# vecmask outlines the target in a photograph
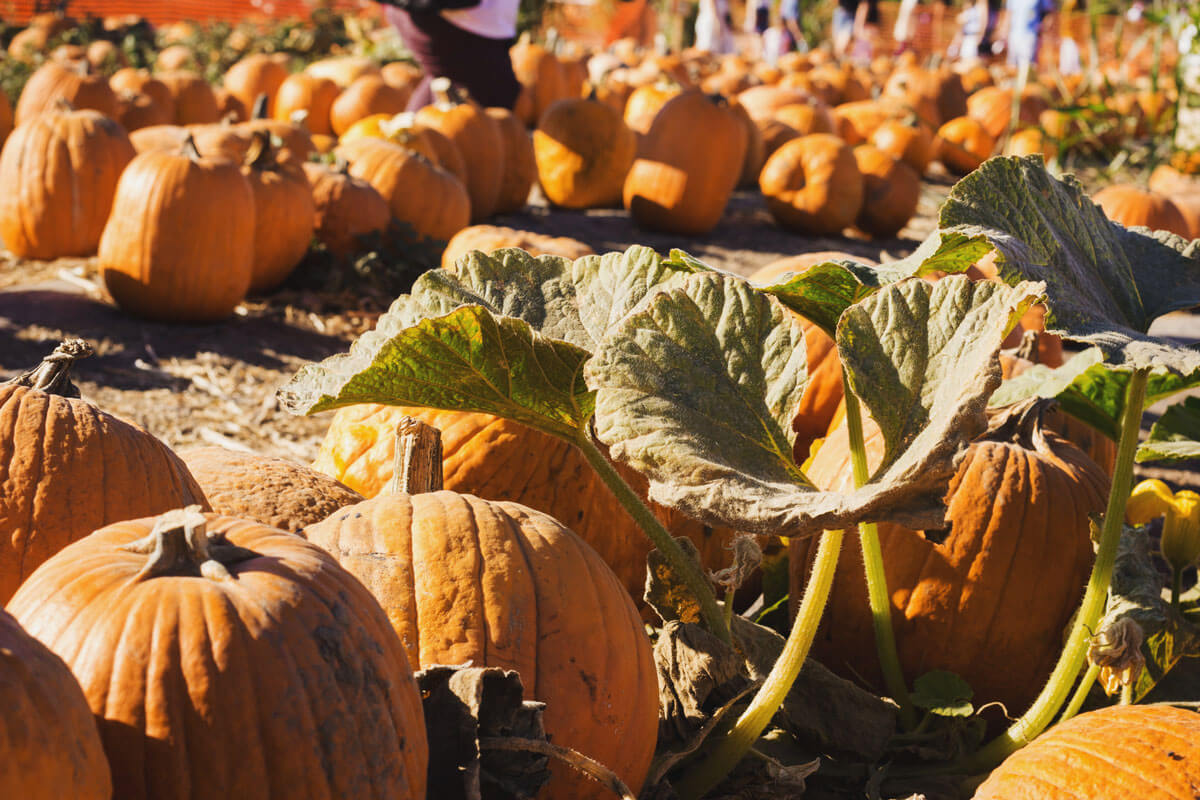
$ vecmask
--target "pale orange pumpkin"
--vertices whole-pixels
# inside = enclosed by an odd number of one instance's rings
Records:
[[[813,134],[788,141],[772,154],[765,164],[759,179],[760,188],[767,202],[768,209],[778,224],[790,230],[820,235],[836,235],[855,221],[862,207],[864,184],[852,150],[837,136],[830,134]]]

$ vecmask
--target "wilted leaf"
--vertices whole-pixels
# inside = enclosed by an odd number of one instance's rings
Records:
[[[1200,352],[1146,334],[1152,321],[1161,315],[1200,304],[1200,245],[1169,233],[1127,228],[1107,220],[1074,177],[1055,178],[1045,168],[1039,155],[1022,158],[993,158],[955,185],[939,213],[939,230],[944,247],[953,247],[963,239],[983,236],[996,247],[999,276],[1009,283],[1032,280],[1046,282],[1046,329],[1065,338],[1101,347],[1109,362],[1131,368],[1162,368],[1185,375],[1200,369]]]
[[[1148,439],[1139,446],[1135,458],[1139,462],[1165,460],[1182,460],[1200,458],[1200,397],[1191,396],[1167,409],[1157,422],[1152,426]]]
[[[953,672],[942,670],[935,670],[921,676],[915,680],[910,698],[914,706],[924,709],[938,716],[951,717],[967,717],[974,713],[974,708],[971,702],[973,695],[973,689],[963,678]]]
[[[844,528],[866,519],[889,520],[920,529],[941,527],[944,520],[943,495],[961,449],[985,426],[985,400],[1000,382],[996,353],[1005,334],[1038,294],[1037,284],[1014,288],[952,276],[935,284],[914,280],[892,285],[847,310],[838,330],[839,350],[853,386],[884,431],[888,454],[870,483],[851,494],[817,491],[792,460],[791,419],[805,381],[803,331],[775,299],[729,276],[694,275],[680,288],[656,295],[612,331],[586,369],[588,384],[597,390],[595,431],[613,455],[649,477],[651,498],[710,523],[765,533],[796,535],[824,528]]]
[[[662,556],[658,549],[652,549],[647,558],[648,565],[644,599],[664,622],[700,623],[701,619],[700,605],[687,583],[686,577],[677,574],[668,559]],[[675,541],[698,573],[703,574],[700,555],[695,543],[686,537],[675,537]]]

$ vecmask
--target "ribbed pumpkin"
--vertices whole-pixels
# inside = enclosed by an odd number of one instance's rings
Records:
[[[417,111],[416,121],[439,131],[455,144],[465,163],[466,169],[466,186],[470,199],[470,220],[479,221],[494,213],[499,194],[504,171],[502,137],[497,123],[480,107],[457,92],[446,79],[440,78],[432,82],[436,102]]]
[[[308,540],[327,548],[379,598],[415,665],[472,663],[518,670],[529,698],[546,702],[545,728],[555,743],[571,747],[608,766],[637,792],[649,768],[657,735],[657,682],[648,639],[634,604],[615,575],[592,548],[554,518],[518,503],[487,500],[446,490],[432,491],[441,481],[438,465],[413,455],[433,476],[420,483],[405,477],[399,493],[386,493],[341,511],[304,531]],[[548,800],[578,800],[610,797],[607,789],[559,764],[553,764],[551,783],[538,794]]]
[[[466,187],[455,177],[420,154],[382,140],[360,139],[338,147],[335,152],[350,162],[350,175],[367,180],[388,203],[393,217],[410,225],[419,236],[446,241],[469,224],[471,204]]]
[[[977,705],[997,700],[1011,710],[1025,708],[1042,687],[1060,651],[1063,631],[1081,596],[1093,560],[1088,515],[1103,511],[1110,483],[1103,471],[1075,446],[1043,428],[1044,401],[1013,408],[991,419],[988,431],[971,444],[947,490],[949,534],[942,544],[934,544],[920,533],[889,524],[878,527],[901,665],[909,681],[935,668],[954,671],[971,683]],[[881,686],[858,540],[852,537],[847,543],[821,627],[814,643],[814,655],[830,668]],[[845,489],[852,484],[846,425],[840,424],[818,450],[807,474],[818,486]],[[800,597],[815,548],[813,540],[793,540],[790,551],[793,598]],[[883,452],[883,438],[875,425],[866,419],[868,463],[876,465]]]
[[[410,93],[386,82],[377,74],[361,76],[342,91],[330,105],[330,124],[334,133],[341,135],[353,124],[362,118],[375,114],[397,114],[404,111],[409,99]]]
[[[640,136],[648,133],[657,114],[666,103],[682,91],[680,84],[670,81],[661,81],[656,83],[642,85],[632,91],[624,107],[623,118],[628,127]]]
[[[261,94],[267,97],[267,115],[271,115],[274,109],[275,97],[280,87],[289,75],[285,61],[273,55],[259,53],[245,56],[229,67],[223,78],[224,88],[248,109],[252,108]]]
[[[1108,218],[1127,227],[1144,226],[1154,230],[1166,230],[1188,238],[1191,228],[1172,200],[1167,196],[1129,184],[1112,184],[1100,190],[1092,197]]]
[[[19,125],[56,108],[59,101],[64,100],[77,109],[91,109],[111,118],[115,116],[117,107],[116,97],[105,76],[88,74],[86,66],[66,65],[47,60],[29,79],[17,100],[15,111],[15,123]]]
[[[97,531],[42,565],[11,601],[10,611],[28,630],[68,663],[83,689],[97,721],[113,775],[114,796],[128,800],[373,797],[423,800],[428,756],[420,697],[402,646],[376,600],[324,551],[295,535],[257,523],[188,510],[113,524]]]
[[[737,115],[723,98],[707,96],[698,90],[686,90],[663,105],[639,147],[638,156],[626,177],[623,189],[623,204],[638,227],[675,233],[697,235],[707,233],[718,223],[741,174],[745,156],[747,133]]]
[[[253,193],[255,206],[254,251],[250,291],[261,292],[273,289],[285,280],[307,252],[314,231],[315,211],[311,187],[299,163],[287,154],[281,154],[273,148],[265,131],[255,133],[255,139],[242,170]]]
[[[1200,752],[1196,749],[1200,736],[1200,716],[1194,710],[1162,705],[1111,706],[1085,713],[1057,725],[1009,757],[978,787],[973,800],[1128,800],[1135,797],[1150,800],[1193,800],[1200,791]]]
[[[320,164],[310,162],[302,165],[310,185],[314,207],[314,234],[334,254],[343,254],[355,251],[358,247],[357,237],[386,229],[391,218],[391,212],[386,200],[366,181],[350,175],[345,167],[332,169]]]
[[[255,208],[253,192],[235,162],[203,158],[190,140],[180,152],[149,151],[134,157],[120,177],[113,203],[113,209],[100,241],[98,265],[107,290],[122,309],[146,318],[173,321],[211,321],[225,317],[243,300],[251,281],[254,253]]]
[[[174,120],[174,98],[169,88],[162,81],[155,78],[146,70],[127,67],[116,71],[109,79],[109,83],[114,92],[131,91],[147,95],[154,100],[157,105],[171,111],[169,122]]]
[[[580,209],[616,206],[620,204],[625,177],[633,162],[637,146],[636,134],[627,126],[619,113],[597,99],[562,99],[545,110],[533,135],[533,143],[539,181],[546,198],[555,205]]]
[[[87,256],[95,252],[108,217],[119,176],[136,152],[122,126],[94,110],[56,110],[41,114],[16,127],[0,155],[0,240],[17,257],[47,260],[67,256]]]
[[[765,164],[759,179],[760,188],[766,199],[768,209],[777,223],[790,230],[817,235],[836,235],[855,221],[862,206],[864,183],[852,150],[838,137],[832,134],[813,134],[788,141],[772,154]]]
[[[331,122],[331,107],[341,91],[335,82],[326,78],[315,77],[306,73],[296,73],[286,78],[280,85],[276,93],[272,116],[277,120],[288,122],[294,121],[295,115],[300,112],[304,112],[304,124],[312,134],[328,135],[333,133]]]
[[[174,100],[175,108],[175,123],[179,125],[204,124],[215,123],[221,120],[221,113],[212,89],[199,73],[188,70],[175,70],[156,74],[156,78],[168,87]]]
[[[562,66],[551,50],[533,40],[526,32],[510,50],[510,57],[514,73],[522,88],[521,95],[516,102],[514,112],[527,128],[533,128],[547,108],[555,102],[564,98],[564,78]]]
[[[522,425],[488,415],[402,407],[359,405],[341,409],[335,414],[313,466],[370,498],[385,490],[393,476],[396,426],[408,414],[443,430],[445,487],[491,499],[518,502],[548,514],[565,524],[597,550],[631,595],[641,602],[650,543],[583,458],[571,445]],[[689,536],[698,547],[706,566],[724,566],[729,558],[724,548],[734,536],[728,531],[710,528],[662,506],[650,505],[658,518],[677,536]],[[618,464],[622,477],[645,497],[647,486],[643,478]]]
[[[110,522],[160,512],[185,504],[205,503],[203,492],[178,457],[167,446],[146,431],[105,412],[81,398],[69,378],[69,369],[76,359],[91,354],[91,348],[80,340],[66,341],[35,370],[0,388],[0,605],[7,601],[19,585],[37,566],[65,546]]]
[[[360,502],[363,497],[345,485],[309,467],[283,459],[236,451],[221,447],[202,447],[180,451],[180,456],[203,491],[215,513],[254,521],[294,533],[307,526],[323,520],[341,508]]]
[[[23,630],[11,615],[0,609],[0,707],[5,711],[0,717],[0,760],[5,766],[0,772],[0,797],[28,800],[108,800],[113,796],[110,772],[89,706],[73,675],[60,658]]]
[[[943,124],[938,130],[935,141],[939,160],[950,170],[962,174],[970,172],[976,168],[992,155],[996,144],[995,138],[991,136],[980,122],[970,117],[962,116],[951,119]]]
[[[874,237],[890,238],[898,234],[916,213],[920,197],[920,176],[912,167],[877,148],[867,143],[853,149],[853,154],[863,180],[863,200],[854,225]]]
[[[500,214],[519,212],[525,206],[532,188],[537,179],[537,170],[532,139],[524,124],[510,110],[503,108],[487,108],[485,113],[495,121],[502,143],[502,159],[503,169],[494,212]]]
[[[936,154],[934,135],[929,127],[914,120],[910,122],[892,119],[881,123],[870,136],[869,143],[892,156],[905,162],[915,169],[919,175],[923,175]]]
[[[530,231],[514,229],[509,227],[483,224],[470,226],[459,231],[448,243],[442,255],[441,267],[451,269],[459,258],[474,250],[490,253],[498,249],[512,247],[524,250],[532,255],[542,255],[546,254],[562,256],[573,260],[594,253],[593,249],[583,242],[567,237],[555,237]]]

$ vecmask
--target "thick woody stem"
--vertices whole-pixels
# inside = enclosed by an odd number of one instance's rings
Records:
[[[213,580],[225,580],[231,577],[225,566],[259,556],[255,552],[230,543],[221,535],[208,535],[206,528],[207,521],[198,504],[164,513],[157,518],[150,534],[119,549],[150,556],[135,578],[139,582],[162,576],[182,576],[203,577]]]
[[[52,353],[46,356],[38,366],[17,376],[5,384],[27,387],[58,396],[74,398],[79,397],[79,391],[70,380],[69,371],[76,361],[94,355],[94,350],[89,343],[80,339],[68,339],[59,344]]]
[[[389,493],[420,494],[441,490],[443,486],[443,456],[440,430],[416,418],[405,416],[397,423],[395,454],[392,480],[389,487]]]

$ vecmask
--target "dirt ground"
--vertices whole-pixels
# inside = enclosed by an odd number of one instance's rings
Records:
[[[125,315],[107,302],[92,259],[62,259],[52,262],[21,261],[0,250],[0,379],[34,365],[64,337],[84,337],[96,347],[96,356],[77,365],[74,375],[83,395],[108,411],[139,423],[174,447],[215,444],[308,462],[315,456],[328,417],[298,418],[278,407],[274,393],[302,364],[344,351],[356,335],[370,328],[391,299],[375,291],[329,294],[289,289],[244,303],[228,321],[207,325],[173,325],[144,322]],[[925,182],[918,214],[897,239],[815,238],[790,234],[774,226],[757,191],[737,192],[716,229],[702,240],[638,231],[623,211],[551,212],[536,196],[523,213],[495,218],[494,223],[582,240],[600,253],[642,243],[663,252],[679,247],[720,268],[747,275],[779,257],[821,250],[843,250],[881,262],[909,255],[932,229],[936,211],[954,181],[943,173]],[[1163,333],[1192,341],[1200,340],[1200,317],[1184,313],[1163,320]],[[1200,486],[1200,473],[1185,467],[1143,471],[1181,485]]]

